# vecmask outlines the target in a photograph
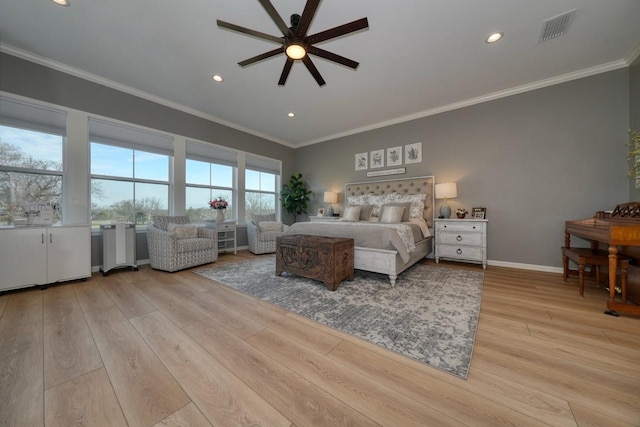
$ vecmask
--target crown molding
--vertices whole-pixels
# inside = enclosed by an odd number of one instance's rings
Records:
[[[316,139],[297,145],[297,147],[302,147],[372,130],[438,114],[462,108],[471,106],[498,99],[563,83],[623,68],[628,67],[627,61],[623,59],[592,67],[534,82],[504,90],[491,93],[477,97],[446,105],[385,121]]]
[[[638,43],[635,47],[631,49],[625,57],[625,59],[626,63],[630,66],[640,55],[640,43]]]
[[[114,89],[179,111],[208,120],[233,129],[246,133],[292,148],[296,148],[296,146],[290,143],[239,125],[220,118],[163,98],[148,93],[113,81],[105,78],[32,53],[12,46],[5,43],[0,42],[0,52],[7,53],[25,60],[90,81],[94,83]]]

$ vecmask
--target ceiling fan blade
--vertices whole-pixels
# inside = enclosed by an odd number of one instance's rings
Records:
[[[250,29],[220,20],[217,20],[217,25],[224,28],[252,36],[262,39],[274,42],[283,44],[284,40],[283,38],[264,33]]]
[[[350,59],[316,47],[315,46],[311,46],[308,51],[309,54],[312,54],[323,58],[340,64],[355,69],[358,67],[359,63]]]
[[[315,66],[307,54],[306,56],[302,58],[302,61],[305,65],[314,78],[318,84],[320,86],[324,86],[326,83]]]
[[[279,86],[284,86],[288,77],[290,71],[294,62],[292,59],[287,57],[285,64],[278,83]]]
[[[259,0],[260,3],[283,34],[285,37],[292,36],[292,33],[275,8],[269,0]]]
[[[296,28],[295,35],[296,38],[303,39],[306,35],[309,26],[313,18],[320,3],[320,0],[308,0],[305,6],[304,10]]]
[[[283,53],[284,51],[284,46],[281,47],[273,50],[239,62],[238,65],[242,66],[243,67],[263,60]]]
[[[350,33],[363,29],[368,28],[368,22],[367,18],[361,18],[361,19],[329,29],[313,35],[308,36],[305,40],[307,44],[314,44],[344,35]]]

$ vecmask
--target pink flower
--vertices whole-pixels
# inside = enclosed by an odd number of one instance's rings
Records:
[[[218,197],[217,199],[212,200],[208,202],[210,206],[210,208],[215,209],[226,209],[228,205],[228,202],[223,199],[222,197]]]

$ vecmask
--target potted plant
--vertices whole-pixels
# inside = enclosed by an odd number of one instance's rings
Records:
[[[281,197],[282,205],[288,213],[293,214],[295,223],[297,215],[306,214],[307,212],[307,203],[310,199],[309,196],[312,192],[307,189],[306,185],[302,180],[302,174],[298,173],[291,176],[290,181],[282,186]]]

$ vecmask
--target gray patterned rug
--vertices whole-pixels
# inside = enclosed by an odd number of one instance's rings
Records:
[[[481,300],[484,274],[476,271],[461,270],[420,264],[412,267],[400,275],[394,289],[390,287],[387,276],[356,270],[354,282],[343,281],[335,292],[328,291],[323,283],[285,273],[280,277],[275,276],[275,257],[269,256],[258,259],[199,270],[198,274],[328,326],[358,337],[380,346],[465,379],[468,374],[475,338]]]

